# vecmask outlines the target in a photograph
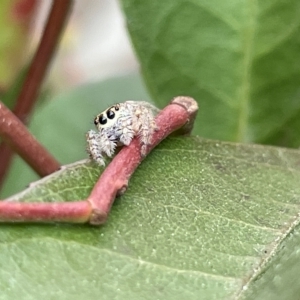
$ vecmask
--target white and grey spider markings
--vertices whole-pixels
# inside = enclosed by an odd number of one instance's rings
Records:
[[[145,156],[147,147],[151,142],[152,135],[157,128],[153,117],[160,111],[156,107],[146,102],[126,101],[126,102],[113,105],[95,117],[94,123],[98,130],[97,132],[93,130],[88,131],[86,135],[87,143],[87,150],[90,156],[90,158],[100,165],[105,165],[104,156],[111,157],[114,153],[116,146],[129,145],[131,141],[135,136],[139,137],[141,145],[141,154]]]

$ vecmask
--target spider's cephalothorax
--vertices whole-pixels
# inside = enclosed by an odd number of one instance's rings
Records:
[[[159,111],[157,108],[146,102],[126,101],[126,102],[114,105],[104,111],[95,117],[94,123],[98,130],[98,132],[91,130],[86,133],[87,143],[87,150],[91,158],[100,165],[105,165],[103,154],[111,157],[113,154],[116,146],[129,145],[134,136],[139,136],[142,147],[141,148],[141,154],[145,155],[147,147],[150,144],[153,132],[157,129],[154,119],[154,115]]]

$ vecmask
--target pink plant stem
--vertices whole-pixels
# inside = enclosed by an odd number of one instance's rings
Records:
[[[86,201],[69,202],[59,203],[24,203],[18,202],[0,201],[0,218],[1,222],[57,222],[80,223],[84,223],[88,221],[90,217],[91,213],[91,205]]]
[[[138,138],[135,138],[128,147],[124,147],[114,158],[104,171],[97,182],[88,198],[84,201],[61,203],[32,203],[0,202],[0,220],[7,222],[41,222],[54,221],[76,223],[81,223],[88,222],[94,225],[98,225],[102,224],[106,221],[116,196],[122,194],[126,191],[130,177],[134,172],[144,158],[141,155],[141,146]],[[155,122],[159,129],[155,132],[152,138],[152,143],[148,147],[146,155],[158,144],[170,134],[180,128],[180,134],[187,134],[191,131],[198,109],[197,103],[193,98],[180,96],[173,99],[170,104],[163,109],[156,117]]]
[[[10,145],[14,150],[16,152],[41,176],[45,176],[52,173],[60,168],[60,164],[51,155],[31,134],[20,120],[0,101],[0,135],[6,143]]]

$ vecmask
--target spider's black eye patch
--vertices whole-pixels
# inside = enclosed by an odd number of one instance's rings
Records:
[[[115,113],[111,110],[109,109],[106,114],[109,119],[113,119],[115,117]]]
[[[101,114],[98,119],[98,120],[101,125],[105,125],[107,122],[107,118],[102,114]]]

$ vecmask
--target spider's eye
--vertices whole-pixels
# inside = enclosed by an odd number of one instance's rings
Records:
[[[113,110],[109,109],[106,114],[109,119],[113,119],[115,116],[115,112],[114,114]]]
[[[119,111],[119,104],[116,104],[114,108],[115,108],[116,111]]]
[[[97,125],[98,125],[98,118],[97,116],[94,120],[94,124]]]
[[[98,120],[101,125],[103,125],[107,123],[107,119],[103,114],[100,114],[99,118],[98,116]]]

